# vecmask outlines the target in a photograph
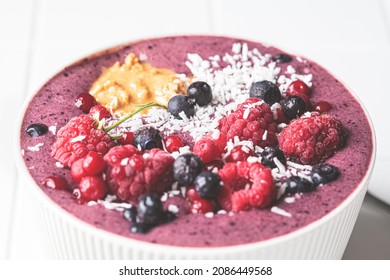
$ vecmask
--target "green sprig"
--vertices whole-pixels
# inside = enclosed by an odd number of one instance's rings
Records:
[[[118,126],[126,121],[138,113],[145,109],[152,107],[158,107],[162,108],[167,109],[167,107],[163,105],[156,102],[151,102],[149,103],[137,105],[135,106],[140,107],[133,112],[127,115],[118,121],[104,129],[105,132],[107,133]]]

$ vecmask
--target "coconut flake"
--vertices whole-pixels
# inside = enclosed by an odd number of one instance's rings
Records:
[[[44,143],[39,143],[34,146],[27,147],[28,150],[32,152],[36,152],[40,151],[40,149],[43,145],[44,147]]]
[[[127,157],[125,158],[123,158],[120,163],[121,166],[126,166],[129,162],[129,158]]]
[[[77,136],[71,139],[70,142],[71,143],[73,143],[81,141],[85,139],[87,137],[84,135],[81,135]]]
[[[294,67],[290,65],[288,65],[286,70],[288,71],[285,71],[289,74],[293,74],[297,72],[296,71]]]
[[[283,209],[280,208],[276,206],[274,206],[271,208],[271,212],[272,212],[279,215],[287,217],[292,217],[292,214],[288,212]]]
[[[168,198],[168,194],[166,193],[164,193],[161,197],[161,199],[160,197],[161,202],[166,202]]]
[[[247,107],[244,111],[243,115],[243,119],[247,119],[250,113],[250,109],[248,108]]]
[[[287,197],[283,200],[287,203],[290,204],[295,202],[295,197]]]
[[[212,139],[217,140],[219,139],[220,135],[220,131],[218,129],[214,129],[212,135],[211,134]]]
[[[233,53],[237,54],[241,52],[241,43],[237,42],[239,43],[234,43],[232,47],[232,49]]]
[[[262,136],[262,140],[265,141],[267,138],[267,132],[268,134],[267,130],[264,130],[264,132]]]
[[[208,218],[213,218],[214,217],[214,213],[212,212],[207,212],[206,214],[205,212],[205,217]]]
[[[55,125],[51,125],[53,126],[49,126],[48,130],[54,135],[56,135],[56,133],[57,129]]]
[[[177,206],[173,204],[169,204],[168,209],[169,212],[176,214],[180,211],[179,210],[178,206]]]
[[[276,156],[275,158],[274,156],[273,160],[275,164],[281,173],[286,173],[286,169],[285,167]]]
[[[64,168],[64,165],[59,162],[55,162],[55,166],[58,168]]]

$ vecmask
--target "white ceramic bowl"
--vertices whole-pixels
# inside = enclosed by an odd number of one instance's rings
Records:
[[[31,194],[31,199],[34,205],[33,211],[37,218],[50,258],[63,259],[341,259],[356,221],[364,197],[366,192],[375,161],[375,133],[369,117],[363,106],[362,107],[369,122],[373,141],[373,154],[367,171],[361,182],[351,194],[337,207],[328,214],[304,227],[285,235],[267,240],[245,245],[211,248],[191,248],[152,244],[127,238],[96,228],[72,215],[51,200],[34,181],[26,167],[20,149],[20,129],[25,111],[30,100],[27,100],[21,111],[17,125],[15,144],[15,155],[19,174],[23,179],[25,187]]]

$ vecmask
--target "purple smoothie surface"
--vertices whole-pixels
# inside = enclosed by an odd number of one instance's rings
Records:
[[[293,55],[293,61],[287,64],[277,64],[284,71],[288,64],[293,66],[298,73],[308,72],[313,74],[312,99],[313,103],[324,99],[333,105],[330,114],[338,118],[346,128],[349,134],[347,145],[326,161],[340,168],[341,175],[336,181],[325,185],[310,193],[306,193],[292,203],[287,203],[282,199],[276,205],[290,213],[293,217],[287,217],[271,212],[269,208],[261,210],[255,209],[233,215],[216,215],[212,218],[208,218],[201,214],[182,215],[173,222],[158,226],[146,234],[134,234],[129,231],[130,224],[122,216],[120,212],[107,209],[101,205],[91,206],[78,204],[70,192],[58,191],[42,187],[43,180],[50,175],[62,175],[71,183],[70,170],[56,167],[56,160],[50,156],[50,150],[56,136],[50,132],[41,137],[31,138],[25,131],[31,123],[40,123],[61,128],[72,118],[82,113],[74,104],[74,98],[80,94],[88,92],[92,84],[99,76],[104,67],[109,67],[118,60],[122,62],[129,52],[146,55],[148,63],[156,67],[168,68],[180,73],[190,73],[184,63],[188,53],[197,53],[204,57],[230,52],[233,44],[237,42],[247,43],[250,49],[255,47],[262,53],[275,54],[284,52],[272,47],[266,47],[259,43],[234,38],[199,36],[179,36],[140,41],[108,50],[84,59],[66,68],[43,85],[32,99],[26,111],[21,129],[21,147],[24,151],[25,163],[33,179],[53,201],[78,218],[96,227],[122,236],[159,244],[196,247],[225,246],[257,242],[290,233],[321,218],[337,207],[341,203],[354,191],[366,174],[373,152],[373,140],[369,123],[363,110],[359,103],[339,81],[316,63],[309,61],[301,63]],[[43,143],[39,151],[33,152],[27,148]]]

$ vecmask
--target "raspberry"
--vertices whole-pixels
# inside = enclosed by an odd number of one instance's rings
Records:
[[[226,135],[217,130],[214,130],[216,131],[207,134],[206,137],[207,138],[213,140],[216,145],[218,149],[218,151],[221,155],[223,153],[226,147],[227,141]]]
[[[104,157],[105,160],[108,165],[107,174],[107,178],[109,189],[116,194],[118,198],[124,201],[133,201],[138,199],[140,195],[148,193],[155,193],[160,194],[169,189],[173,182],[172,169],[174,158],[168,153],[162,150],[155,148],[148,151],[143,154],[132,145],[117,146],[110,150]]]
[[[240,140],[249,140],[253,141],[255,145],[262,147],[269,146],[274,146],[277,144],[276,127],[272,113],[269,106],[263,101],[256,98],[248,98],[244,103],[240,104],[236,110],[226,117],[221,119],[219,125],[220,131],[226,135],[228,139],[232,139],[236,136],[238,136]]]
[[[87,115],[82,115],[72,119],[63,127],[58,131],[56,139],[52,147],[51,155],[63,165],[69,167],[77,160],[86,156],[89,151],[94,151],[102,155],[106,154],[111,147],[115,146],[115,144],[106,133],[102,130],[97,129],[97,125],[91,117]]]
[[[343,147],[347,136],[346,132],[340,121],[339,121],[334,117],[326,114],[320,115],[317,113],[312,113],[311,117],[302,117],[291,122],[287,127],[283,129],[278,138],[280,146],[280,148],[286,156],[292,160],[305,164],[313,164],[321,162],[334,154],[339,149]]]
[[[218,198],[218,202],[224,210],[237,212],[243,210],[247,210],[253,207],[260,208],[265,208],[271,204],[275,197],[276,191],[272,177],[271,170],[258,163],[250,163],[243,161],[245,162],[231,163],[226,163],[224,167],[218,172],[224,184],[221,192]]]

